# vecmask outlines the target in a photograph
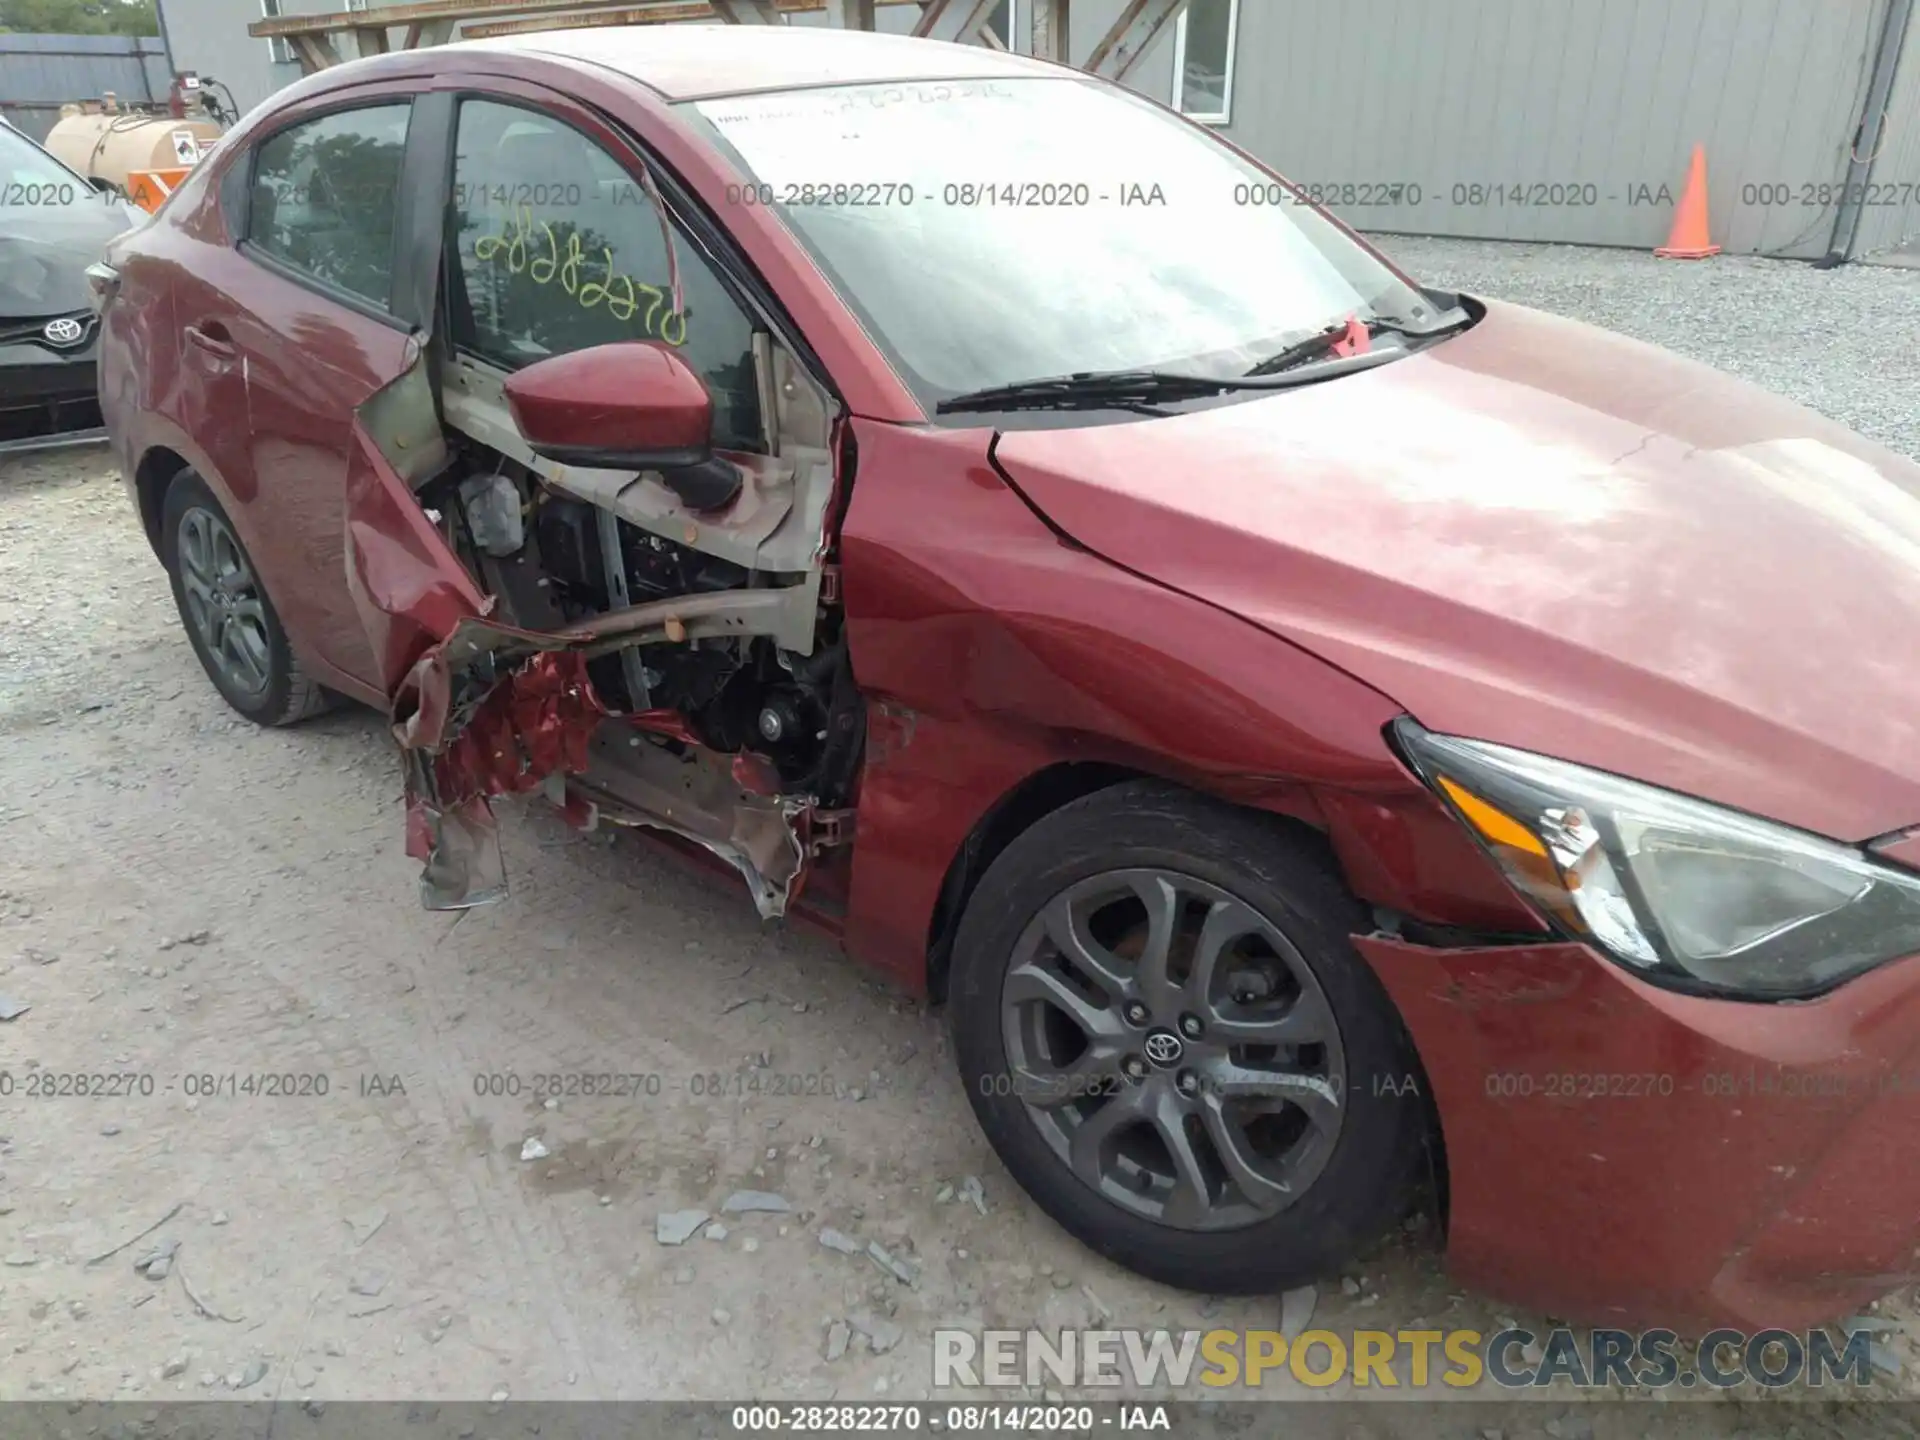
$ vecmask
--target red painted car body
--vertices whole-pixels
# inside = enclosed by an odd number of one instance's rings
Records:
[[[1150,774],[1301,821],[1326,834],[1354,893],[1423,925],[1430,942],[1355,936],[1401,1011],[1431,1083],[1448,1162],[1450,1262],[1462,1279],[1557,1314],[1688,1327],[1809,1323],[1919,1277],[1920,1195],[1900,1160],[1916,1124],[1920,1047],[1920,960],[1889,964],[1810,1003],[1764,1006],[1675,994],[1638,980],[1590,948],[1559,941],[1385,740],[1396,716],[1633,776],[1852,842],[1920,824],[1920,673],[1903,660],[1920,614],[1920,470],[1805,411],[1653,348],[1498,303],[1467,333],[1399,362],[1318,386],[1168,419],[1094,428],[938,428],[793,234],[771,211],[726,203],[742,177],[672,109],[673,100],[737,89],[1043,69],[1019,58],[864,42],[774,50],[741,33],[732,49],[597,33],[387,56],[299,82],[237,128],[133,244],[117,248],[124,293],[106,316],[102,404],[135,500],[153,531],[156,488],[182,459],[212,486],[253,554],[309,672],[339,691],[385,707],[405,674],[486,600],[464,576],[406,595],[432,547],[390,492],[355,509],[361,579],[402,622],[372,635],[346,580],[355,409],[408,364],[408,333],[335,304],[238,252],[221,219],[222,165],[264,127],[359,96],[474,88],[521,97],[594,132],[618,121],[716,216],[817,357],[844,403],[839,585],[869,729],[852,846],[823,860],[800,907],[908,988],[935,987],[970,865],[1038,815],[1116,772]],[[1492,1076],[1665,1074],[1686,1092],[1675,1099],[1499,1098]],[[1719,1079],[1781,1067],[1808,1077],[1805,1097],[1718,1095]]]

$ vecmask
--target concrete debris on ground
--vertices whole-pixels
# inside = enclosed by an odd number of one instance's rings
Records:
[[[899,1344],[904,1335],[903,1328],[893,1321],[866,1311],[857,1311],[848,1316],[848,1321],[853,1329],[865,1338],[871,1351],[876,1354],[884,1354]]]
[[[661,1214],[656,1217],[656,1239],[659,1244],[667,1246],[679,1246],[692,1237],[710,1218],[710,1212],[703,1209],[686,1209]]]
[[[825,1359],[830,1362],[836,1361],[842,1358],[846,1352],[850,1343],[851,1331],[847,1323],[836,1319],[828,1325],[825,1343]]]
[[[1874,1315],[1856,1315],[1839,1322],[1838,1327],[1845,1334],[1851,1334],[1863,1331],[1873,1334],[1897,1333],[1901,1327],[1898,1321],[1886,1316]]]
[[[792,1207],[786,1198],[776,1193],[754,1190],[738,1190],[728,1195],[722,1204],[722,1212],[726,1214],[756,1213],[791,1213]]]
[[[1309,1327],[1317,1302],[1317,1288],[1311,1285],[1293,1288],[1282,1293],[1280,1307],[1280,1331],[1289,1340],[1295,1339]]]
[[[919,1285],[919,1271],[917,1266],[894,1255],[877,1241],[869,1241],[865,1251],[876,1265],[903,1285],[913,1288]]]
[[[344,1217],[344,1222],[348,1226],[356,1248],[364,1247],[385,1224],[388,1218],[388,1211],[383,1207],[375,1207]]]
[[[133,1262],[133,1269],[152,1281],[162,1281],[168,1278],[173,1266],[174,1258],[181,1246],[178,1240],[169,1239],[161,1242],[140,1254]]]
[[[959,1199],[973,1207],[984,1218],[988,1212],[983,1183],[977,1175],[969,1174],[963,1177],[958,1193]]]

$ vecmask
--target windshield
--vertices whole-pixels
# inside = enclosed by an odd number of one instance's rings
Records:
[[[800,238],[927,404],[989,386],[1084,372],[1142,368],[1235,377],[1288,344],[1355,315],[1422,324],[1433,319],[1434,305],[1328,220],[1207,133],[1126,92],[1076,78],[1034,78],[858,85],[696,102],[707,132],[754,181],[728,200],[771,206]]]
[[[0,209],[72,204],[90,192],[84,182],[16,131],[0,125]]]

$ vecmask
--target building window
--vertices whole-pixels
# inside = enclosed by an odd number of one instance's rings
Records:
[[[1239,0],[1192,0],[1177,22],[1173,88],[1173,106],[1191,118],[1221,125],[1230,122]]]
[[[290,64],[295,62],[290,43],[285,37],[270,37],[268,41],[271,61],[276,64]],[[260,0],[261,16],[268,19],[279,18],[282,14],[280,0]]]

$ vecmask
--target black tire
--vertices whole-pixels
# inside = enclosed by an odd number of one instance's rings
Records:
[[[302,671],[271,600],[219,501],[195,471],[187,468],[174,477],[165,494],[160,531],[161,553],[184,629],[211,682],[234,710],[261,726],[285,726],[331,709],[336,698]],[[232,599],[245,606],[251,654],[260,682],[253,685],[239,663],[223,651],[216,652],[206,625],[197,616],[192,590],[202,567],[183,562],[183,547],[190,562],[210,534],[230,548],[248,582]]]
[[[1083,1243],[1132,1271],[1183,1289],[1216,1294],[1267,1294],[1330,1276],[1407,1212],[1430,1127],[1410,1043],[1389,997],[1348,939],[1368,921],[1310,835],[1162,782],[1140,781],[1109,788],[1073,802],[1034,825],[997,857],[970,898],[957,933],[949,989],[950,1023],[969,1099],[988,1138],[1014,1177],[1046,1212]],[[1304,959],[1338,1028],[1334,1053],[1344,1055],[1344,1112],[1320,1147],[1320,1168],[1284,1207],[1237,1228],[1179,1228],[1123,1207],[1075,1170],[1013,1085],[1006,1028],[1019,1025],[1002,1006],[1003,989],[1018,952],[1031,957],[1044,909],[1071,887],[1109,883],[1098,878],[1119,871],[1156,870],[1190,878],[1247,906],[1293,948],[1291,966]],[[1195,1146],[1222,1161],[1202,1122]],[[1104,1096],[1074,1106],[1115,1103]],[[1223,1204],[1215,1219],[1239,1213]]]

